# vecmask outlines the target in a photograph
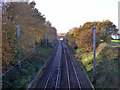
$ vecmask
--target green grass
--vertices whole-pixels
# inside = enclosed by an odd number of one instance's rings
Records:
[[[112,43],[120,43],[120,40],[111,40]],[[103,42],[103,40],[99,40],[102,42]]]
[[[111,42],[120,43],[120,40],[111,40]]]
[[[110,43],[101,43],[97,49],[96,50],[96,80],[97,78],[96,83],[94,86],[96,88],[113,88],[117,87],[118,81],[117,82],[118,78],[118,65],[119,61],[118,54],[119,54],[118,52],[118,48],[114,47],[112,47],[108,44]],[[76,49],[76,54],[75,56],[79,58],[78,60],[80,61],[85,68],[86,71],[90,79],[92,78],[93,74],[93,51],[88,53],[89,52],[85,53],[80,53],[82,52],[78,49],[77,51]],[[118,42],[116,41],[111,41],[114,42]]]
[[[102,42],[105,40],[100,40]]]
[[[120,40],[111,40],[111,42],[109,42],[109,46],[113,46],[118,47],[120,48]]]
[[[13,69],[4,76],[3,75],[2,81],[3,79],[3,88],[11,88],[16,90],[18,88],[26,88],[27,85],[31,82],[38,71],[46,61],[48,57],[51,53],[53,50],[54,49],[48,46],[42,46],[44,47],[39,47],[36,52],[37,53],[34,53],[31,55],[25,60],[21,63],[22,67],[21,65],[21,69],[20,71],[17,65],[16,68]]]
[[[113,46],[120,47],[120,40],[112,40],[108,42],[107,42],[109,46]],[[103,41],[104,40],[101,40],[101,44]]]
[[[112,40],[106,43],[108,43],[108,46],[116,47],[120,48],[120,40]],[[101,40],[101,44],[102,43],[105,41]]]

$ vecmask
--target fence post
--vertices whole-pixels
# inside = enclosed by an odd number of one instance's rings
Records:
[[[18,64],[20,70],[21,68],[21,61],[20,48],[20,27],[21,26],[17,25],[17,32],[18,44],[19,50],[18,48],[19,59]]]

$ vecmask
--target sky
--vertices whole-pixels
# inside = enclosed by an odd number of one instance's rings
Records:
[[[57,33],[66,33],[71,29],[75,27],[79,27],[79,26],[84,24],[86,22],[101,21],[105,20],[109,20],[113,22],[113,24],[115,24],[118,28],[118,3],[120,0],[34,0],[36,3],[35,9],[36,8],[44,15],[45,15],[47,21],[50,21],[52,25],[53,26],[57,29]]]

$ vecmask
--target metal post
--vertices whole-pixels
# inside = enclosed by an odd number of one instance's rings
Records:
[[[35,51],[35,41],[33,41],[33,54]]]
[[[74,45],[75,43],[75,36],[74,38]]]
[[[47,32],[46,34],[46,46],[47,44]]]
[[[18,64],[20,70],[21,68],[21,61],[20,48],[20,27],[21,26],[17,25],[17,31],[18,43],[19,50],[18,51],[19,55],[19,59]]]
[[[34,34],[33,41],[33,54],[35,50],[35,38],[34,40],[35,36]]]
[[[95,59],[96,55],[96,26],[92,27],[94,28],[94,58],[93,71],[93,79],[95,79],[95,65],[96,57]]]
[[[75,36],[74,39],[74,50],[75,48],[75,44],[76,46],[75,41]]]

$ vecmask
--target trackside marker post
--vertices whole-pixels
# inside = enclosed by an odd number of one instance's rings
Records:
[[[19,50],[18,48],[19,59],[18,64],[20,70],[21,68],[21,62],[20,49],[20,27],[21,26],[17,25],[17,32],[18,44]]]

